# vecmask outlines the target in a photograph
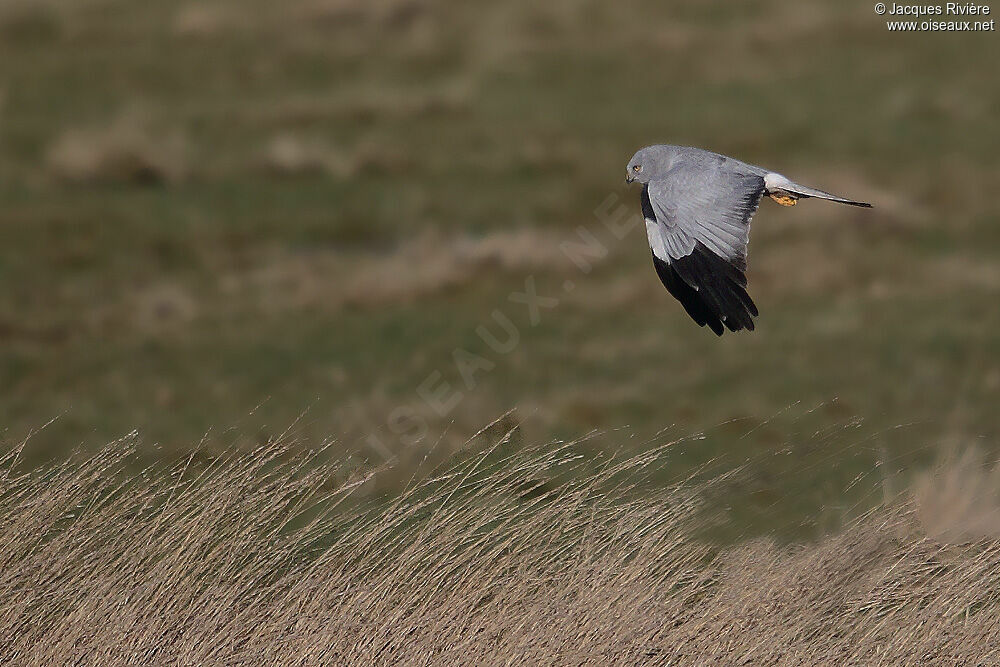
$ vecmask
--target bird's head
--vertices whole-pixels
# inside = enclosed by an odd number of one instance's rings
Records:
[[[625,183],[632,183],[638,181],[641,183],[649,183],[652,173],[655,169],[655,157],[651,150],[652,146],[648,146],[637,151],[625,168]]]
[[[644,184],[665,173],[669,168],[672,155],[668,146],[653,145],[642,148],[633,155],[626,168],[626,183],[638,182]]]

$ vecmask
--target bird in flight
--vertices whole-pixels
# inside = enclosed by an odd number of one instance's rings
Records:
[[[793,206],[800,199],[813,197],[853,206],[872,208],[871,204],[847,199],[793,182],[781,174],[725,156],[697,148],[666,145],[654,145],[640,149],[627,164],[626,181],[642,183],[641,204],[655,269],[662,283],[700,326],[709,326],[719,337],[725,331],[753,330],[758,309],[746,291],[747,251],[750,221],[765,194],[782,206]]]

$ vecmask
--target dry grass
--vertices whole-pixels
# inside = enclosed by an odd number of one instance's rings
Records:
[[[423,232],[387,251],[363,253],[325,249],[309,253],[276,253],[249,270],[225,275],[220,282],[220,288],[230,300],[240,295],[272,313],[307,307],[322,307],[335,311],[346,305],[378,307],[393,303],[406,303],[466,285],[486,275],[495,275],[497,271],[570,270],[573,266],[559,248],[562,237],[554,233],[530,229],[516,229],[475,236],[467,234],[448,236],[435,232]]]
[[[311,142],[288,133],[275,135],[268,145],[261,161],[263,169],[273,174],[283,176],[294,176],[306,174],[325,173],[337,177],[346,177],[353,173],[355,166],[342,154],[321,143]]]
[[[981,539],[1000,540],[1000,466],[991,467],[985,464],[983,453],[975,448],[951,453],[934,473],[925,473],[918,478],[913,490],[920,521],[929,534],[943,540],[962,541]]]
[[[172,183],[182,180],[187,174],[187,142],[182,132],[176,129],[164,130],[158,128],[141,112],[125,112],[104,126],[70,128],[59,135],[48,149],[46,156],[50,173],[61,180],[76,183]]]
[[[245,455],[195,458],[174,470],[128,473],[133,443],[128,438],[90,459],[71,461],[45,473],[18,474],[13,452],[0,465],[0,659],[5,664],[581,664],[993,664],[1000,658],[997,593],[1000,589],[1000,542],[985,540],[950,546],[924,536],[912,500],[895,501],[818,544],[791,549],[760,542],[717,554],[692,537],[699,490],[684,482],[669,488],[649,484],[649,476],[662,462],[663,448],[625,461],[580,456],[570,444],[508,454],[506,437],[484,451],[470,451],[393,499],[358,503],[369,481],[274,444]]]

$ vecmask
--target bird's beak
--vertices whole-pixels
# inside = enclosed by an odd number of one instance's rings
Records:
[[[626,174],[625,180],[626,184],[630,184],[635,181],[635,177],[631,174]]]

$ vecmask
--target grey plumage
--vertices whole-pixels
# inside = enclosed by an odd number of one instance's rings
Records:
[[[854,206],[871,207],[868,203],[850,200],[819,190],[798,184],[775,172],[721,155],[695,148],[664,145],[654,145],[639,150],[627,164],[626,181],[643,183],[641,203],[656,271],[664,285],[699,325],[708,326],[719,336],[725,331],[753,330],[758,310],[746,290],[747,251],[750,222],[764,194],[788,207],[801,198],[819,198]]]

